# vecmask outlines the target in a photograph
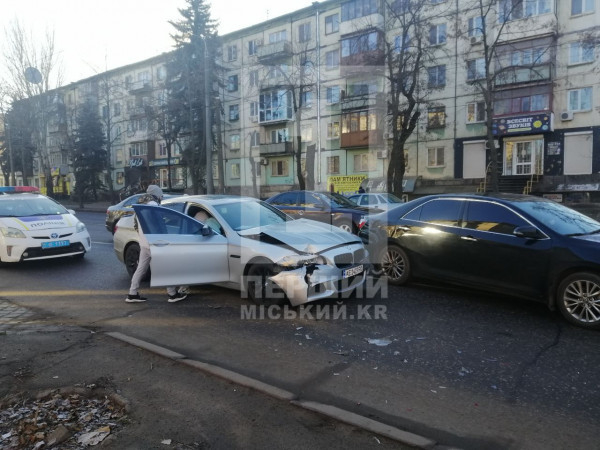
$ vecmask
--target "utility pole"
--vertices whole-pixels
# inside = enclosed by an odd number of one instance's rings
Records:
[[[9,159],[10,177],[10,183],[12,186],[16,186],[16,180],[14,168],[14,163],[13,156],[11,139],[10,132],[10,127],[8,123],[4,123],[5,127],[7,136],[8,144]]]
[[[209,74],[210,76],[208,51],[207,36],[205,35],[203,40],[204,44],[204,91],[205,113],[205,136],[206,158],[206,190],[207,194],[213,194],[214,192],[212,165],[212,136],[211,113],[211,100]]]

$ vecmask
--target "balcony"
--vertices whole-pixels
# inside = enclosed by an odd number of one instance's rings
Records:
[[[260,146],[260,155],[263,156],[279,155],[292,154],[293,152],[293,142],[282,142],[278,143],[262,144]]]
[[[533,83],[537,84],[541,82],[547,82],[551,80],[551,63],[532,67],[527,67],[517,66],[505,69],[502,73],[497,76],[495,81],[496,87],[510,86]]]
[[[383,141],[383,134],[382,130],[368,130],[364,131],[358,131],[343,133],[341,134],[340,145],[341,148],[357,148],[374,147],[382,145]]]
[[[381,93],[359,95],[344,97],[341,100],[341,107],[342,111],[352,110],[357,109],[362,109],[385,108],[386,104],[385,95]]]
[[[152,90],[152,85],[150,81],[148,80],[140,80],[133,82],[127,86],[128,91],[132,94],[150,91]]]
[[[268,61],[268,60],[291,56],[292,52],[292,47],[290,41],[282,41],[274,43],[265,45],[258,48],[257,54],[258,58],[261,62]]]

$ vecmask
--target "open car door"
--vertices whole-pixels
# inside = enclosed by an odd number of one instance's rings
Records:
[[[208,227],[186,215],[168,208],[146,205],[133,205],[139,223],[150,246],[151,256],[151,286],[173,286],[215,283],[229,281],[229,271],[227,254],[228,246],[227,238],[214,232]]]

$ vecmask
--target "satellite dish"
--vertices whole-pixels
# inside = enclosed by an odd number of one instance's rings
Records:
[[[25,70],[24,74],[26,79],[29,83],[36,84],[38,84],[42,82],[42,76],[40,72],[37,68],[33,67],[29,67]]]

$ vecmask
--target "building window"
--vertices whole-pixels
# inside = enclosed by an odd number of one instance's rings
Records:
[[[360,54],[377,50],[379,40],[377,31],[374,31],[369,33],[344,39],[341,42],[341,56],[344,58],[353,55]]]
[[[498,15],[498,19],[500,23],[543,14],[552,12],[552,0],[500,0]]]
[[[261,93],[259,99],[259,119],[261,123],[265,122],[276,121],[289,120],[293,117],[292,108],[291,92],[288,90],[275,90]]]
[[[301,97],[301,107],[310,108],[312,104],[312,92],[310,91],[303,91]]]
[[[568,91],[568,107],[569,111],[588,111],[592,109],[592,87],[585,87],[587,88],[576,89]]]
[[[285,160],[276,160],[271,162],[271,166],[272,176],[288,176],[288,162]]]
[[[311,142],[313,139],[313,128],[312,124],[301,125],[301,140],[306,143]]]
[[[430,129],[441,128],[445,127],[445,121],[446,117],[445,110],[445,105],[440,107],[433,107],[428,109],[428,128]]]
[[[279,42],[286,41],[287,39],[287,32],[286,30],[283,30],[275,32],[269,34],[269,43],[271,44]]]
[[[258,131],[254,131],[251,133],[250,140],[250,146],[253,147],[258,147],[260,144],[260,134]]]
[[[549,94],[538,94],[536,95],[496,100],[494,103],[494,111],[496,115],[500,115],[520,113],[524,112],[541,111],[549,110]]]
[[[372,171],[376,169],[376,162],[373,158],[369,153],[364,153],[362,154],[354,155],[354,172],[365,172]]]
[[[485,110],[485,102],[472,102],[467,104],[467,123],[475,123],[484,122],[486,117]]]
[[[407,34],[402,34],[404,35],[399,35],[395,36],[394,41],[394,51],[398,53],[409,50],[408,49],[409,43],[409,38]]]
[[[250,117],[256,117],[258,114],[258,110],[259,110],[258,106],[258,102],[254,101],[250,102]]]
[[[249,84],[251,87],[255,87],[258,86],[259,82],[259,74],[258,70],[253,70],[249,72]]]
[[[160,157],[167,157],[167,147],[166,143],[162,142],[160,143],[159,144],[159,149],[158,153]]]
[[[114,116],[119,116],[121,113],[121,107],[120,103],[115,103],[113,106],[113,110]]]
[[[342,134],[363,131],[377,130],[377,115],[373,112],[369,113],[369,111],[359,111],[342,115]]]
[[[445,86],[446,82],[446,65],[441,65],[428,68],[428,87],[438,87]]]
[[[157,68],[156,72],[157,80],[159,81],[163,81],[166,77],[166,72],[167,74],[166,68],[165,66],[161,66]]]
[[[239,150],[240,148],[241,143],[240,142],[240,135],[238,134],[232,134],[234,135],[230,135],[230,150]]]
[[[437,45],[442,44],[446,42],[446,24],[438,24],[430,27],[429,32],[429,45]]]
[[[340,123],[336,121],[327,124],[327,139],[338,139],[340,136]]]
[[[252,40],[248,41],[248,52],[249,56],[255,55],[256,54],[258,50],[258,45],[259,47],[257,40]]]
[[[289,133],[287,128],[280,128],[282,129],[271,130],[271,143],[275,144],[278,143],[289,142]]]
[[[476,16],[478,17],[469,18],[468,23],[468,36],[471,37],[481,36],[483,33],[483,23],[484,18],[481,16]]]
[[[134,143],[130,145],[129,149],[130,157],[143,156],[147,155],[147,146],[146,142],[137,142],[139,143]]]
[[[229,121],[235,121],[239,120],[239,105],[237,104],[233,105],[230,105],[229,108]]]
[[[310,40],[311,38],[311,25],[310,23],[306,23],[304,24],[300,24],[298,27],[298,42],[306,42]]]
[[[467,61],[467,80],[471,81],[485,78],[486,73],[485,66],[485,58],[478,58],[476,59]]]
[[[326,88],[326,98],[327,104],[332,104],[339,103],[340,101],[340,90],[339,86],[331,86]]]
[[[119,185],[123,185],[124,183],[124,172],[117,172],[117,178],[116,183]]]
[[[228,77],[227,89],[229,92],[233,92],[238,90],[238,75],[232,75]]]
[[[337,14],[332,14],[334,15],[326,16],[325,19],[325,34],[329,34],[334,33],[339,31],[339,15]]]
[[[231,169],[231,178],[234,179],[239,179],[240,177],[240,164],[238,163],[234,163],[230,165]]]
[[[340,156],[330,156],[332,157],[327,157],[327,174],[338,174],[340,170],[339,157]]]
[[[572,0],[571,9],[571,15],[577,15],[581,14],[588,13],[595,11],[595,0]]]
[[[437,147],[433,148],[428,148],[428,156],[427,167],[440,167],[444,166],[444,147]]]
[[[510,55],[510,66],[531,66],[535,64],[541,64],[549,62],[550,53],[548,48],[540,47],[535,48],[513,51]]]
[[[341,14],[341,18],[342,22],[348,21],[373,14],[379,13],[379,0],[352,0],[342,4]]]
[[[569,49],[569,64],[578,64],[590,62],[593,62],[595,58],[595,47],[593,43],[587,42],[575,42],[570,44]]]
[[[335,50],[327,52],[326,53],[326,69],[330,70],[338,68],[339,66],[340,59],[339,50]]]

